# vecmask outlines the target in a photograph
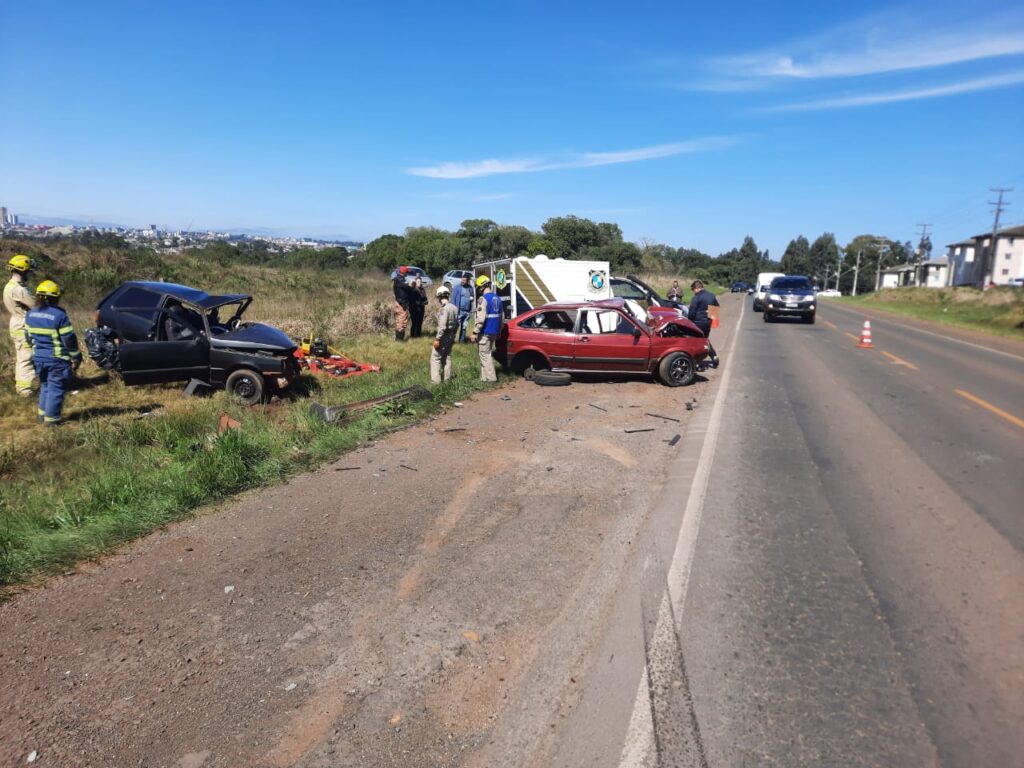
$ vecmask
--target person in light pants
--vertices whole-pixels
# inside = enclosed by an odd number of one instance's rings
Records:
[[[456,307],[449,302],[449,289],[445,286],[438,288],[436,294],[440,304],[437,316],[437,332],[430,358],[431,379],[433,383],[437,384],[452,379],[452,371],[451,352],[459,326],[459,313]]]
[[[481,382],[497,382],[497,377],[492,356],[495,346],[495,342],[501,330],[503,311],[503,305],[500,297],[494,293],[490,279],[482,274],[476,281],[477,289],[483,291],[477,302],[477,306],[474,330],[470,340],[477,343],[481,365]]]
[[[22,254],[16,254],[8,261],[8,268],[11,272],[11,278],[5,287],[3,293],[3,303],[10,314],[9,331],[15,351],[15,359],[14,380],[16,393],[21,397],[28,398],[32,393],[32,383],[36,376],[32,358],[32,350],[25,340],[23,331],[27,312],[39,306],[39,303],[28,286],[29,277],[34,266],[33,260]]]

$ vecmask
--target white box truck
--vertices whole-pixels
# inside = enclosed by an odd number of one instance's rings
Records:
[[[487,275],[503,302],[506,319],[511,319],[533,308],[552,303],[594,301],[612,297],[609,275],[609,263],[605,261],[585,261],[550,258],[545,255],[530,257],[523,256],[473,264],[474,280],[481,275]]]

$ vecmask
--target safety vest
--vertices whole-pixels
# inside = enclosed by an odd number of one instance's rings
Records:
[[[503,314],[503,306],[501,298],[497,295],[492,293],[485,293],[483,297],[485,299],[487,312],[485,322],[482,331],[483,335],[492,336],[496,336],[500,333]]]
[[[81,360],[81,354],[70,319],[65,311],[57,306],[48,306],[38,309],[33,309],[28,312],[25,319],[24,335],[27,343],[33,348],[33,358],[38,360],[55,358],[70,361]]]
[[[5,287],[3,293],[3,301],[5,306],[11,314],[9,325],[11,337],[22,338],[26,313],[35,306],[35,301],[32,295],[23,283],[17,281],[12,277]]]

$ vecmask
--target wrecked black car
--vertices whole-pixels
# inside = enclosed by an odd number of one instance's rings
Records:
[[[124,283],[102,299],[97,306],[96,327],[86,330],[85,339],[90,357],[102,368],[119,372],[126,384],[132,385],[197,380],[210,387],[223,388],[247,404],[254,404],[286,389],[299,376],[295,357],[296,343],[280,330],[264,324],[243,321],[243,315],[253,298],[245,294],[211,295],[195,288],[164,282],[134,281]]]

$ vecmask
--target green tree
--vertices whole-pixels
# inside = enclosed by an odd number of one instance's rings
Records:
[[[824,233],[815,240],[810,249],[809,256],[808,270],[805,274],[816,284],[822,285],[827,271],[837,264],[839,257],[839,248],[832,233]]]
[[[788,274],[809,274],[810,270],[810,244],[806,237],[801,235],[789,242],[781,260],[780,270]]]
[[[534,236],[528,243],[526,251],[529,256],[534,256],[543,254],[554,257],[555,251],[555,245],[551,240],[545,237],[538,236]]]
[[[381,269],[389,271],[399,265],[399,260],[405,241],[404,237],[392,234],[387,234],[379,237],[367,244],[365,248],[365,254],[361,259],[361,266]]]
[[[487,219],[469,219],[462,222],[455,236],[465,241],[474,262],[491,260],[498,257],[499,227],[494,221]]]
[[[752,237],[747,235],[734,259],[732,273],[728,282],[739,280],[750,283],[755,282],[757,274],[761,271],[762,255]]]
[[[501,257],[513,257],[527,253],[530,244],[534,237],[534,233],[524,226],[514,225],[510,226],[500,226],[498,233],[498,252]]]
[[[552,243],[553,253],[547,254],[553,257],[574,258],[582,258],[587,248],[602,245],[602,237],[608,237],[611,233],[606,229],[602,230],[596,223],[588,219],[579,218],[573,215],[562,217],[557,217],[549,219],[543,224],[542,229],[544,236]]]

